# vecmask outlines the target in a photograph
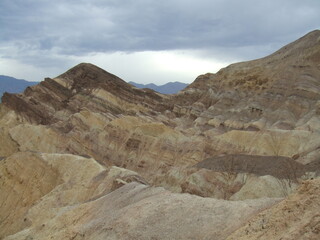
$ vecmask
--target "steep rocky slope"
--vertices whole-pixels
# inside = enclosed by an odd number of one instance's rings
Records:
[[[282,239],[286,240],[293,239],[304,239],[315,240],[319,239],[320,231],[320,217],[319,213],[320,205],[320,182],[318,178],[317,180],[309,181],[304,182],[297,192],[293,194],[283,201],[269,209],[262,212],[252,219],[244,226],[231,235],[227,239],[239,240],[243,239],[247,240],[252,239]]]
[[[200,76],[182,93],[176,96],[176,100],[182,103],[186,102],[201,109],[200,113],[193,111],[197,117],[203,117],[202,122],[208,119],[207,123],[215,125],[223,124],[226,127],[240,129],[247,129],[249,128],[262,130],[268,128],[286,130],[308,130],[317,129],[317,124],[319,109],[319,93],[320,87],[318,77],[320,73],[319,63],[320,59],[319,44],[319,30],[316,30],[288,45],[271,55],[264,58],[252,61],[233,64],[221,70],[216,74],[208,74]]]
[[[163,95],[147,89],[138,89],[109,73],[91,64],[82,63],[53,79],[47,78],[39,84],[28,88],[21,94],[4,94],[0,108],[0,189],[1,193],[0,204],[0,239],[126,239],[224,239],[232,233],[241,236],[243,230],[235,231],[252,218],[260,222],[258,213],[267,208],[266,212],[281,208],[282,203],[276,204],[280,199],[304,194],[314,205],[316,200],[309,191],[295,192],[304,180],[318,177],[320,173],[319,155],[320,151],[320,109],[320,31],[314,31],[265,58],[231,65],[215,74],[202,75],[183,91],[175,95]],[[296,227],[309,220],[301,218],[295,221]],[[310,213],[310,219],[320,213],[317,209]],[[316,189],[320,182],[315,180],[312,183]],[[274,221],[287,221],[279,216]],[[285,237],[292,236],[281,233]]]

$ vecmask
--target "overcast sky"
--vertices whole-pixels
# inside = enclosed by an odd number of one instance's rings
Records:
[[[0,0],[0,75],[7,75],[32,81],[39,81],[46,77],[55,77],[81,62],[90,62],[128,81],[162,84],[171,81],[192,82],[198,75],[208,72],[215,72],[231,63],[258,58],[270,54],[279,48],[313,30],[320,28],[320,0],[314,0],[158,0],[4,0]]]

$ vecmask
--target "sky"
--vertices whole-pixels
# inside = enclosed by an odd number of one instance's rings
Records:
[[[313,30],[320,28],[320,0],[163,0],[159,1],[151,0],[16,0],[0,0],[0,75],[6,75],[31,81],[40,81],[47,77],[56,77],[81,62],[90,62],[118,76],[126,81],[161,84],[177,81],[191,83],[198,75],[210,72],[214,73],[232,63],[264,57]]]

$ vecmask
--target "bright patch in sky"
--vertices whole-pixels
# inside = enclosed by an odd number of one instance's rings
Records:
[[[91,54],[90,56],[78,57],[73,57],[74,62],[90,62],[120,77],[126,81],[132,81],[140,83],[148,83],[153,82],[159,84],[163,84],[167,82],[172,82],[176,81],[190,83],[199,75],[209,72],[216,72],[230,63],[217,61],[219,60],[202,58],[194,51],[185,51],[149,51],[129,53],[117,52],[108,54],[106,53],[101,53]]]
[[[175,51],[148,51],[128,53],[121,52],[105,53],[94,53],[83,56],[79,56],[69,55],[63,56],[66,63],[64,67],[58,66],[45,66],[37,67],[27,63],[22,63],[13,59],[0,59],[1,70],[1,74],[23,79],[30,81],[40,81],[47,77],[54,78],[70,68],[82,62],[88,62],[96,65],[128,82],[132,81],[145,84],[150,83],[163,84],[176,81],[190,83],[199,75],[209,72],[216,72],[230,63],[207,58],[203,58],[195,51],[188,50],[182,51]],[[45,71],[46,75],[39,78]]]
[[[44,79],[39,79],[39,76],[43,75],[44,69],[38,68],[35,67],[26,63],[22,63],[14,59],[4,59],[0,58],[0,62],[1,70],[0,74],[3,75],[10,76],[15,78],[22,79],[29,81],[40,81]],[[46,70],[50,72],[49,68],[44,70]],[[43,78],[44,78],[48,76],[43,76]],[[54,69],[53,72],[55,72]]]

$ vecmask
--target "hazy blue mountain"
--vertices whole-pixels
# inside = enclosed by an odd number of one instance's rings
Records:
[[[150,84],[141,84],[133,82],[128,82],[131,84],[137,87],[138,88],[149,88],[154,90],[160,93],[167,94],[172,94],[176,93],[185,88],[189,84],[178,82],[170,82],[159,86],[152,83]]]
[[[18,93],[24,91],[24,89],[28,87],[39,83],[40,82],[31,82],[24,80],[2,75],[0,75],[0,100],[1,102],[1,98],[4,92],[14,93]]]

